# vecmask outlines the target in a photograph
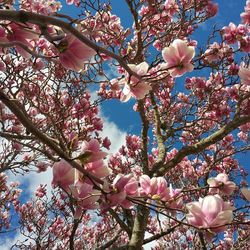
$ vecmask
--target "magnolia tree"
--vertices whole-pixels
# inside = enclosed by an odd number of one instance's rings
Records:
[[[250,112],[250,69],[249,65],[250,39],[250,1],[247,2],[239,24],[230,23],[227,27],[214,28],[208,36],[205,44],[200,44],[195,38],[201,24],[218,13],[218,5],[210,0],[125,0],[127,17],[133,25],[124,29],[121,18],[113,13],[112,2],[99,0],[69,0],[64,3],[54,0],[45,1],[27,0],[0,0],[0,123],[0,188],[0,233],[13,235],[14,229],[22,235],[21,240],[12,243],[14,249],[141,249],[149,242],[153,249],[247,249],[250,233],[250,191],[247,187],[247,166],[240,166],[238,160],[249,148]],[[104,124],[99,112],[99,104],[113,100],[121,103],[130,101],[134,106],[129,106],[140,118],[141,133],[127,135],[125,144],[116,152],[109,151],[110,145],[117,144],[102,132]],[[13,175],[29,175],[32,171],[45,172],[52,168],[51,187],[38,183],[33,196],[25,199],[21,195],[21,187],[18,183],[9,181]],[[74,17],[67,14],[67,5],[74,5]]]

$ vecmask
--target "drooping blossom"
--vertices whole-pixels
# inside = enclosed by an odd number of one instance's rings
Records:
[[[250,189],[246,188],[242,188],[242,190],[241,191],[245,198],[249,201],[250,201]]]
[[[66,191],[70,190],[69,189],[69,186],[73,184],[77,178],[78,173],[76,169],[75,169],[66,161],[62,159],[58,162],[54,163],[53,168],[53,176],[52,185],[55,186],[59,186],[65,190]]]
[[[187,204],[186,206],[189,212],[186,216],[187,222],[196,227],[204,229],[208,229],[212,232],[217,233],[225,230],[226,228],[225,224],[232,222],[233,216],[232,210],[234,209],[228,202],[224,202],[219,195],[209,195],[203,198],[200,198],[198,202],[192,202]]]
[[[79,181],[76,182],[76,183],[70,186],[70,192],[73,198],[76,199],[77,205],[74,216],[76,218],[80,218],[81,215],[83,210],[90,209],[95,209],[99,207],[99,204],[96,202],[99,200],[101,193],[100,191],[93,189],[93,185],[87,183],[83,183]]]
[[[239,73],[238,74],[240,78],[242,83],[248,85],[250,85],[250,66],[247,67],[246,65],[242,64],[241,64],[239,69]]]
[[[111,206],[119,204],[123,207],[126,208],[130,208],[132,204],[129,200],[126,199],[128,195],[128,197],[132,197],[137,195],[138,187],[138,183],[136,179],[134,178],[132,174],[126,175],[118,174],[120,175],[117,175],[113,182],[113,190],[111,190],[111,192],[107,197],[110,203],[109,205]]]
[[[144,98],[146,94],[148,94],[151,89],[152,89],[150,85],[146,82],[142,80],[140,81],[137,77],[133,75],[131,76],[130,77],[128,73],[126,73],[124,81],[124,87],[122,91],[120,99],[122,102],[126,102],[132,97],[137,98],[135,99],[140,99]],[[128,64],[129,68],[140,76],[142,76],[146,75],[148,70],[149,66],[146,62],[143,62],[138,65],[132,64]]]
[[[60,43],[57,47],[60,53],[59,55],[59,59],[63,67],[79,72],[83,70],[85,62],[88,60],[97,53],[91,48],[86,45],[74,36],[70,34],[68,34]]]
[[[186,41],[180,40],[181,39],[176,39],[169,47],[165,47],[162,51],[162,56],[166,63],[163,64],[162,68],[164,69],[168,69],[169,72],[171,76],[176,77],[182,76],[184,74],[193,70],[194,67],[191,61],[195,54],[195,50],[193,46],[188,46]]]
[[[229,180],[227,174],[221,173],[214,178],[209,178],[207,181],[207,182],[209,185],[209,192],[214,194],[215,193],[219,193],[227,195],[231,195],[235,189],[236,188],[236,184],[234,182],[230,181]]]
[[[105,165],[103,160],[99,160],[97,161],[91,162],[84,165],[84,168],[89,171],[98,178],[104,178],[108,176],[110,174],[111,170]]]
[[[77,159],[81,160],[82,163],[86,163],[93,162],[100,160],[104,158],[109,154],[100,150],[100,145],[97,139],[92,139],[89,141],[85,141],[82,143],[81,150],[81,155],[77,157]]]
[[[38,34],[37,34],[31,29],[26,29],[14,23],[11,23],[8,27],[10,28],[10,32],[7,35],[8,42],[9,41],[11,41],[16,42],[14,41],[21,42],[24,46],[25,44],[28,48],[32,49],[33,45],[32,47],[31,41],[34,40],[38,39]],[[15,47],[18,53],[25,58],[30,58],[31,56],[31,54],[23,48],[22,47],[17,45]]]

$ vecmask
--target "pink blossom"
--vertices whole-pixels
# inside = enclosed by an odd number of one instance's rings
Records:
[[[53,168],[53,176],[52,185],[55,186],[57,185],[61,187],[65,190],[68,191],[68,186],[73,184],[76,178],[76,171],[69,163],[62,159],[58,162],[54,163]]]
[[[250,189],[246,188],[242,188],[242,190],[241,191],[245,198],[249,201],[250,201]]]
[[[59,58],[60,61],[65,68],[73,70],[79,72],[84,68],[84,65],[86,61],[96,54],[96,52],[91,48],[86,45],[78,39],[72,35],[68,34],[61,42],[58,46],[58,50],[60,51]]]
[[[77,206],[74,217],[76,218],[80,218],[83,209],[95,209],[99,207],[99,205],[97,202],[100,198],[101,192],[97,190],[93,189],[93,186],[87,183],[83,183],[79,181],[78,180],[75,184],[70,186],[70,192],[73,197],[77,200]]]
[[[151,89],[152,89],[150,85],[144,81],[140,81],[137,77],[133,76],[134,75],[130,76],[128,75],[130,74],[126,73],[124,86],[120,99],[122,102],[126,102],[132,97],[137,98],[135,99],[140,99],[144,98],[146,94],[148,94]],[[145,62],[143,62],[138,65],[132,64],[128,64],[128,65],[132,71],[136,73],[140,76],[143,76],[147,74],[148,69],[149,65]]]
[[[111,206],[118,204],[125,208],[130,208],[132,204],[132,203],[125,198],[128,196],[132,197],[137,195],[138,187],[138,183],[134,177],[133,178],[132,174],[126,175],[125,176],[120,174],[118,175],[117,175],[113,182],[113,192],[111,192],[108,196],[109,201]]]
[[[5,72],[6,71],[6,67],[5,63],[1,60],[0,61],[0,71]]]
[[[209,195],[199,199],[199,202],[191,202],[186,205],[189,212],[186,216],[187,221],[192,225],[199,228],[208,229],[215,233],[223,231],[227,228],[224,225],[231,222],[233,218],[232,210],[234,209],[228,202],[224,202],[219,195]]]
[[[241,81],[243,84],[250,85],[250,69],[249,65],[247,68],[245,64],[241,64],[239,69],[239,73],[238,74],[241,79]]]
[[[168,69],[169,72],[171,76],[176,77],[182,76],[184,74],[193,70],[193,65],[191,61],[195,54],[195,50],[193,46],[188,46],[186,41],[180,40],[181,39],[176,39],[169,47],[165,47],[162,51],[162,56],[166,63],[165,64],[164,63],[162,68],[164,69]]]
[[[168,188],[167,182],[164,177],[153,177],[151,180],[150,177],[146,175],[142,175],[139,180],[140,186],[140,190],[139,188],[140,195],[146,196],[150,196],[152,199],[164,201],[169,203],[168,206],[174,208],[178,207],[182,204],[181,200],[177,197],[179,194],[179,190],[174,190],[171,184]]]
[[[13,23],[8,26],[11,28],[11,32],[9,34],[8,32],[7,39],[10,41],[17,41],[22,43],[28,47],[32,47],[31,42],[31,40],[35,40],[38,39],[38,34],[34,33],[35,32],[31,30],[33,29],[25,29],[22,27],[14,23]],[[21,47],[20,46],[16,46],[16,49],[20,55],[21,55],[25,58],[30,58],[31,56],[31,54]]]
[[[110,173],[111,170],[104,164],[103,160],[99,160],[97,161],[91,162],[84,165],[84,167],[94,175],[99,178],[103,178],[107,177]]]
[[[228,180],[228,176],[226,174],[222,173],[220,173],[214,178],[210,178],[207,180],[207,184],[208,182],[210,188],[209,191],[209,192],[214,193],[221,193],[227,195],[231,195],[235,189],[236,187],[235,183],[231,181]]]
[[[82,154],[78,157],[77,158],[81,160],[84,163],[94,162],[100,160],[104,158],[109,154],[100,150],[100,145],[97,139],[91,139],[89,142],[85,141],[82,143],[81,150]]]

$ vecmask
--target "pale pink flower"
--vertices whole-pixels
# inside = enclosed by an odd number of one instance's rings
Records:
[[[133,76],[129,76],[128,72],[127,74],[126,72],[124,86],[120,99],[123,102],[127,102],[132,96],[136,99],[140,99],[144,98],[146,94],[148,94],[151,89],[152,89],[150,85],[144,81],[140,81],[137,77]],[[138,65],[132,64],[128,64],[129,68],[140,76],[142,76],[146,75],[148,70],[149,66],[146,62],[143,62]]]
[[[111,172],[111,170],[104,164],[103,160],[99,160],[97,161],[91,162],[84,165],[84,168],[89,171],[94,175],[99,178],[104,178],[108,176]]]
[[[242,190],[241,191],[245,198],[249,201],[250,201],[250,189],[246,188],[242,188]]]
[[[86,45],[74,36],[69,34],[61,41],[61,42],[58,46],[58,50],[60,51],[59,58],[60,61],[65,68],[73,70],[79,72],[83,69],[86,62],[88,60],[97,53],[91,48]]]
[[[58,162],[54,163],[53,168],[53,176],[52,185],[54,186],[58,186],[62,187],[65,191],[68,191],[68,187],[74,183],[77,178],[77,170],[72,167],[68,162],[62,159]]]
[[[246,67],[246,65],[242,64],[241,63],[238,74],[240,78],[242,83],[248,85],[250,85],[250,66]]]
[[[219,193],[227,195],[231,195],[235,189],[236,188],[236,184],[234,182],[230,181],[229,180],[227,174],[221,173],[214,178],[209,178],[207,181],[207,182],[209,185],[209,192],[214,193]]]
[[[165,47],[162,51],[162,56],[166,63],[165,64],[164,63],[162,68],[164,69],[168,69],[169,72],[171,76],[176,77],[182,76],[184,74],[193,70],[194,67],[191,61],[195,54],[195,50],[193,46],[188,46],[186,41],[180,40],[181,39],[176,39],[169,47]]]
[[[40,37],[31,29],[25,29],[22,27],[14,23],[13,23],[9,25],[9,28],[11,28],[11,30],[7,35],[7,39],[10,41],[16,41],[20,42],[25,45],[29,48],[32,49],[33,45],[32,47],[31,41],[34,40],[36,40]],[[19,54],[25,58],[30,58],[31,56],[31,54],[21,47],[19,46],[15,46],[15,47]]]
[[[126,175],[125,176],[120,174],[118,175],[117,175],[113,182],[113,192],[112,192],[107,196],[111,206],[118,204],[125,208],[130,208],[132,204],[131,202],[126,199],[127,196],[132,197],[137,195],[138,187],[138,183],[134,177],[133,178],[132,174]]]
[[[91,185],[87,183],[83,183],[79,181],[72,185],[70,187],[70,192],[73,197],[77,200],[77,207],[74,216],[74,218],[80,218],[81,215],[83,210],[90,209],[95,209],[99,207],[99,205],[97,202],[100,198],[101,192],[97,190],[93,189],[93,185]]]
[[[199,202],[192,202],[187,204],[186,206],[189,212],[186,216],[187,221],[192,225],[199,228],[208,229],[215,233],[220,232],[225,230],[226,228],[225,224],[232,222],[233,216],[232,210],[234,209],[228,202],[224,202],[219,195],[209,195],[199,199]]]
[[[153,199],[168,202],[168,207],[175,208],[179,208],[182,204],[182,199],[178,198],[179,192],[180,194],[179,190],[174,190],[171,184],[168,188],[167,182],[164,177],[153,177],[151,180],[150,177],[146,175],[142,175],[139,180],[140,186],[140,190],[139,188],[140,195],[145,196],[145,195],[150,197]]]
[[[82,143],[81,150],[82,154],[78,157],[77,158],[81,160],[84,163],[94,162],[100,160],[104,158],[109,154],[100,150],[100,145],[97,139],[92,139],[89,141],[85,141]]]

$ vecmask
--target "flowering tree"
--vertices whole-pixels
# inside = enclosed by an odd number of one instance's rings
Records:
[[[237,156],[249,150],[250,111],[250,73],[249,62],[250,42],[249,34],[250,14],[250,1],[247,1],[241,24],[230,23],[227,27],[212,30],[205,46],[194,39],[198,26],[218,13],[218,5],[210,0],[126,0],[128,14],[134,24],[128,29],[123,28],[120,18],[112,13],[112,4],[108,1],[82,0],[67,0],[67,5],[75,5],[76,16],[72,17],[59,12],[63,5],[58,1],[20,0],[18,4],[11,0],[0,0],[0,75],[1,79],[0,92],[1,143],[0,160],[0,232],[7,233],[12,229],[11,222],[14,217],[18,217],[18,229],[25,239],[12,244],[18,249],[140,249],[146,244],[154,241],[153,249],[247,249],[250,234],[249,211],[250,192],[247,188],[247,170],[237,161]],[[120,102],[134,101],[134,110],[140,118],[141,135],[127,135],[126,142],[118,152],[109,153],[110,145],[117,143],[100,134],[103,129],[103,122],[99,113],[99,104],[114,99]],[[50,168],[54,171],[51,180],[53,189],[51,194],[46,185],[39,185],[33,197],[27,201],[19,198],[21,191],[17,183],[8,183],[7,178],[11,172],[17,175],[27,175],[33,171],[44,172]],[[97,100],[92,97],[94,84],[99,86]],[[111,68],[115,75],[110,74]]]

